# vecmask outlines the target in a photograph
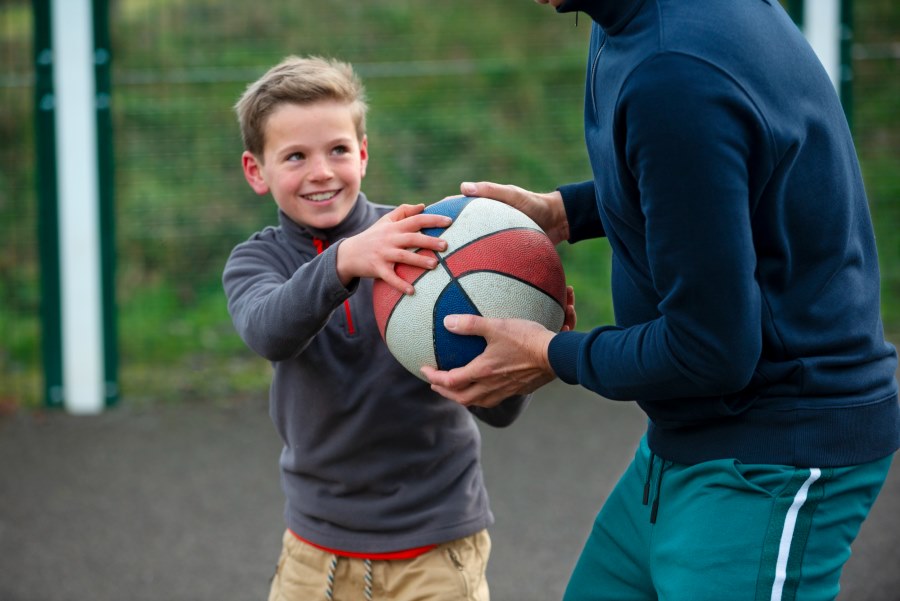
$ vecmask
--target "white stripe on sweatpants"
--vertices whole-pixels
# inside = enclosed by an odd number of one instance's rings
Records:
[[[781,601],[783,589],[787,574],[787,565],[798,514],[807,499],[809,487],[821,476],[821,470],[817,468],[811,468],[809,477],[795,495],[793,502],[787,513],[783,531],[781,536],[774,580],[771,597],[771,601]]]

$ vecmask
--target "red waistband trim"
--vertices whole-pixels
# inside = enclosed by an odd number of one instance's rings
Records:
[[[416,558],[436,548],[439,545],[435,544],[410,549],[381,553],[361,553],[339,550],[326,547],[312,542],[302,537],[290,530],[291,534],[300,541],[318,549],[337,556],[350,558],[375,560],[379,561],[384,560],[404,560]]]

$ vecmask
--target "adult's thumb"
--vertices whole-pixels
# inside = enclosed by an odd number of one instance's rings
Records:
[[[460,315],[452,314],[445,316],[443,322],[444,326],[451,332],[464,335],[477,333],[479,316],[464,314]]]
[[[474,196],[478,194],[478,187],[475,183],[471,182],[462,182],[460,186],[460,190],[462,194],[469,196]]]

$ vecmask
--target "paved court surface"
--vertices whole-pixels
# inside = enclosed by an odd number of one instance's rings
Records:
[[[280,545],[282,497],[278,486],[277,459],[279,445],[261,400],[237,404],[207,404],[137,410],[121,407],[96,417],[73,417],[60,413],[0,417],[0,601],[230,601],[263,599]],[[541,391],[526,414],[508,430],[483,429],[485,472],[497,521],[492,531],[494,550],[489,574],[494,601],[539,601],[559,599],[594,515],[632,454],[643,427],[643,417],[632,404],[603,401],[574,387],[554,383]],[[841,601],[900,601],[900,468],[895,468],[862,531],[844,575]]]

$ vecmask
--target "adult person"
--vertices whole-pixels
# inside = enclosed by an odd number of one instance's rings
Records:
[[[603,506],[568,585],[566,600],[833,600],[852,543],[882,485],[900,440],[896,350],[884,340],[879,303],[879,274],[875,242],[859,165],[839,99],[813,51],[776,0],[537,0],[562,12],[581,11],[593,19],[586,80],[584,132],[594,179],[543,194],[488,182],[462,184],[461,192],[505,201],[531,215],[557,243],[606,236],[612,250],[612,289],[616,324],[554,334],[531,322],[450,315],[446,321],[452,332],[486,337],[487,350],[467,366],[447,372],[423,369],[436,391],[465,405],[489,406],[510,395],[531,392],[555,378],[590,389],[611,400],[635,400],[650,419],[634,459]]]

